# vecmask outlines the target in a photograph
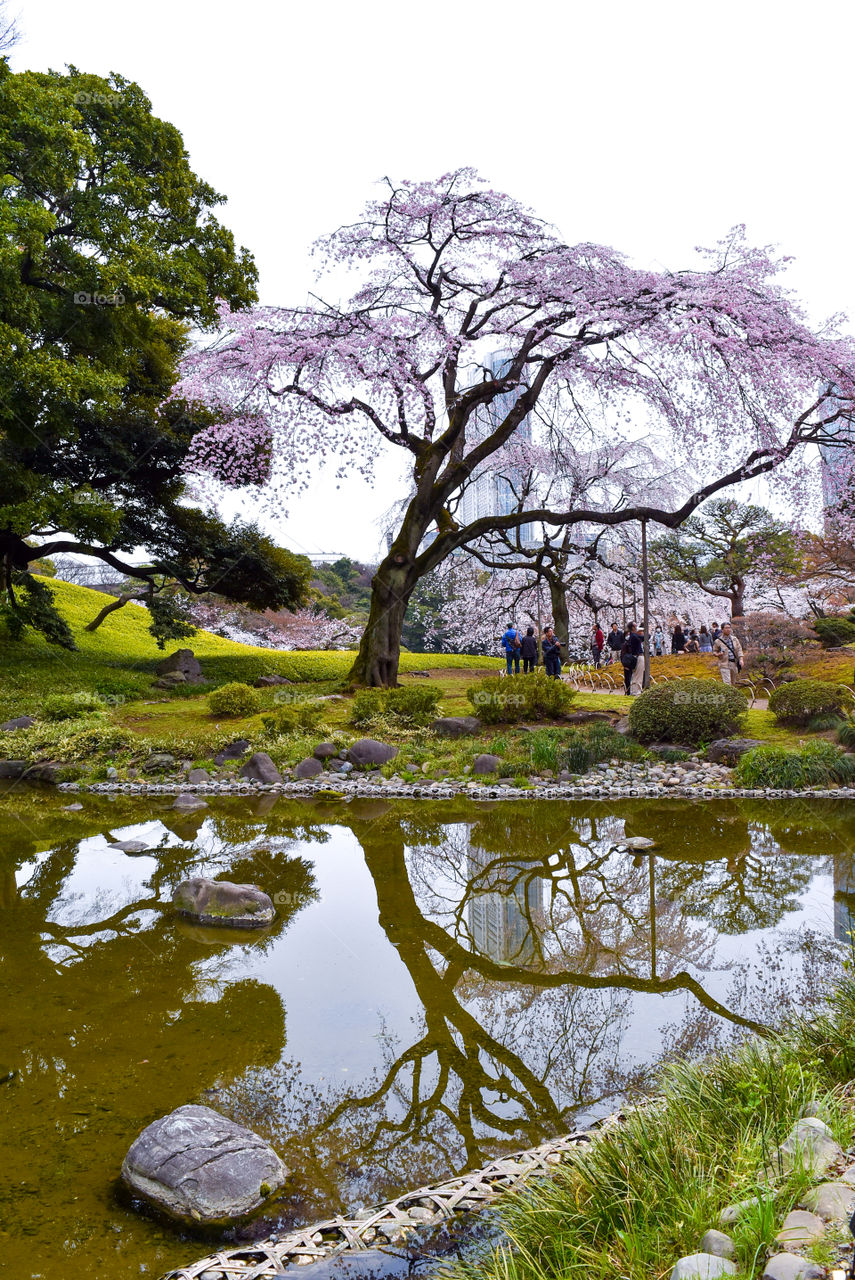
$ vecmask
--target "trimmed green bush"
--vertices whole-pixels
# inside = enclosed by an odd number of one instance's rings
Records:
[[[675,679],[649,688],[636,697],[629,712],[629,725],[632,736],[643,742],[660,741],[693,744],[730,736],[739,730],[742,718],[748,708],[748,700],[741,691],[714,679]]]
[[[219,716],[246,716],[257,713],[261,706],[261,699],[257,691],[246,684],[239,682],[230,682],[214,690],[208,697],[208,704],[212,714]]]
[[[805,727],[813,718],[838,715],[852,701],[845,686],[838,683],[816,680],[799,679],[785,684],[774,690],[769,699],[769,709],[779,723]]]
[[[548,677],[542,668],[537,668],[533,674],[509,678],[503,677],[488,678],[467,689],[467,696],[476,714],[486,723],[510,723],[542,719],[559,719],[567,713],[575,696],[574,690],[565,682]]]
[[[300,699],[280,705],[273,712],[262,716],[262,722],[269,737],[278,737],[282,735],[308,731],[314,728],[322,716],[323,706],[319,702]]]
[[[442,697],[442,691],[428,685],[408,685],[390,689],[361,689],[354,698],[350,719],[353,725],[360,728],[370,728],[376,721],[389,720],[394,724],[409,728],[426,727],[436,716],[439,703]]]
[[[360,728],[368,728],[373,720],[385,714],[387,703],[387,691],[379,688],[366,688],[358,691],[353,700],[350,716],[350,720],[353,725]]]
[[[812,624],[822,646],[827,648],[838,647],[855,643],[855,618],[845,615],[824,617],[815,619]]]
[[[41,709],[41,717],[50,721],[58,721],[78,719],[104,710],[105,701],[96,694],[84,692],[73,694],[58,694],[50,695],[44,699]]]
[[[855,775],[855,759],[844,754],[837,746],[826,740],[818,740],[808,743],[794,752],[778,746],[757,747],[742,756],[736,770],[737,777],[744,786],[793,790],[814,786],[822,786],[832,782],[849,782]]]

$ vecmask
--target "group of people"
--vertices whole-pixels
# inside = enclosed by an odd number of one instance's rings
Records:
[[[668,645],[672,654],[689,653],[710,653],[717,657],[723,682],[732,683],[733,677],[741,671],[744,663],[743,648],[728,622],[721,626],[716,622],[709,628],[702,624],[698,631],[693,628],[684,630],[680,623],[669,629],[669,641],[658,623],[651,636],[651,650],[654,656],[663,656]],[[626,660],[644,654],[643,636],[635,623],[630,623],[625,630],[613,622],[608,635],[604,634],[598,623],[593,626],[591,638],[591,650],[595,667],[619,660],[623,666],[626,693],[640,692],[644,663],[630,663]],[[641,672],[637,682],[634,681],[635,672],[640,668]],[[630,688],[635,682],[639,686]]]
[[[506,656],[507,675],[519,674],[521,662],[524,675],[534,670],[538,661],[538,645],[533,626],[527,626],[525,635],[521,634],[511,620],[500,640]],[[544,629],[541,640],[544,667],[547,675],[557,679],[560,675],[562,658],[562,643],[555,634],[551,625]]]
[[[602,663],[621,662],[626,695],[634,696],[642,691],[645,666],[645,650],[643,632],[634,621],[623,628],[613,622],[607,635],[597,623],[593,626],[590,643],[594,664],[598,668]],[[723,682],[731,684],[742,669],[744,661],[743,649],[730,624],[686,630],[679,623],[669,629],[671,653],[710,653],[717,657]],[[533,626],[529,625],[523,635],[511,620],[500,640],[506,657],[508,675],[530,672],[534,670],[538,661],[538,643]],[[551,625],[544,629],[540,642],[546,674],[554,678],[560,677],[563,646]],[[651,653],[661,657],[666,651],[666,636],[658,623],[651,636]]]

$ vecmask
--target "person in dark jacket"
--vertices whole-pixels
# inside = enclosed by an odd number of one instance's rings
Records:
[[[678,654],[684,651],[686,644],[686,637],[679,622],[674,628],[672,633],[671,648],[672,654]]]
[[[639,634],[635,623],[630,623],[626,633],[624,643],[621,650],[620,659],[623,667],[625,690],[626,697],[631,695],[633,678],[640,662],[642,666],[642,677],[643,673],[644,652],[642,639]],[[640,692],[640,686],[636,680],[636,692]]]
[[[544,632],[542,642],[542,649],[546,674],[554,678],[559,678],[561,665],[561,643],[555,634],[552,627],[548,626]]]
[[[608,649],[608,658],[609,662],[617,661],[625,638],[624,631],[619,627],[617,623],[613,623],[606,638],[606,642]]]
[[[526,634],[522,639],[520,653],[523,664],[523,670],[524,674],[534,671],[537,661],[538,656],[537,647],[537,641],[534,635],[534,630],[533,626],[529,625],[526,630]]]

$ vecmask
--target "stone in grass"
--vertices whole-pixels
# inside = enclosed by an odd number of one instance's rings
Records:
[[[352,744],[347,753],[347,761],[358,768],[367,768],[381,766],[387,763],[398,754],[398,748],[369,738],[363,738]]]
[[[321,761],[313,756],[305,758],[298,763],[294,770],[294,777],[301,780],[313,777],[323,772],[323,765]]]
[[[788,1252],[784,1252],[774,1255],[768,1259],[762,1274],[762,1280],[818,1280],[826,1275],[824,1268],[798,1255]]]
[[[143,771],[147,773],[153,773],[165,771],[174,767],[177,762],[175,756],[166,752],[154,752],[146,759],[142,765]]]
[[[0,724],[0,731],[12,731],[31,727],[34,723],[33,718],[25,715],[17,717]]]
[[[217,766],[222,766],[226,761],[231,760],[238,759],[245,755],[250,745],[249,740],[243,739],[238,739],[224,748],[215,755],[214,762]]]
[[[775,1242],[784,1249],[795,1249],[805,1247],[822,1238],[826,1229],[822,1220],[814,1213],[804,1210],[794,1210],[787,1214],[780,1229],[775,1238]]]
[[[436,719],[430,726],[431,730],[440,736],[455,738],[472,735],[481,731],[482,723],[478,717],[472,716],[449,716]]]
[[[264,752],[256,752],[250,758],[239,770],[239,777],[265,784],[281,783],[282,777],[268,754]]]
[[[710,743],[706,750],[706,758],[709,763],[720,763],[730,766],[738,764],[741,756],[756,747],[763,745],[762,741],[746,738],[735,738],[731,739],[719,739]]]
[[[318,760],[326,760],[334,758],[338,756],[339,749],[334,743],[328,742],[321,742],[314,747],[313,752],[313,756]]]
[[[721,1211],[719,1219],[721,1226],[733,1225],[747,1210],[760,1204],[760,1197],[754,1196],[728,1206]]]
[[[472,766],[472,771],[473,775],[484,775],[494,773],[498,770],[502,763],[501,758],[493,754],[487,753],[483,753],[475,757]]]
[[[177,650],[159,662],[155,668],[157,675],[162,677],[172,673],[180,673],[188,683],[199,683],[203,681],[202,669],[192,650],[185,648]]]
[[[203,877],[195,877],[179,883],[173,894],[172,903],[180,914],[197,923],[235,928],[262,928],[270,924],[275,916],[274,906],[269,896],[256,886],[211,880]]]
[[[192,768],[188,774],[188,781],[192,784],[197,784],[206,782],[210,780],[210,776],[207,770],[200,768]]]
[[[802,1206],[824,1220],[847,1225],[855,1211],[855,1188],[850,1183],[842,1181],[831,1181],[808,1190],[803,1199]]]
[[[190,793],[182,793],[177,796],[171,807],[171,808],[188,814],[208,807],[207,803],[197,795]]]
[[[801,1166],[809,1173],[815,1176],[824,1173],[829,1166],[838,1162],[844,1155],[843,1150],[834,1139],[828,1126],[818,1118],[806,1117],[797,1121],[787,1138],[778,1149],[784,1170],[788,1171],[796,1166]]]
[[[281,1189],[290,1172],[265,1139],[204,1106],[185,1105],[149,1125],[132,1144],[122,1165],[122,1180],[129,1189],[180,1223],[230,1225],[245,1219]]]
[[[688,1255],[678,1260],[671,1273],[671,1280],[714,1280],[718,1277],[736,1274],[737,1268],[733,1262],[723,1257],[707,1253],[697,1253],[692,1255]]]
[[[710,1229],[704,1235],[699,1245],[700,1252],[728,1259],[734,1259],[736,1252],[736,1246],[731,1237],[724,1233],[714,1229]]]

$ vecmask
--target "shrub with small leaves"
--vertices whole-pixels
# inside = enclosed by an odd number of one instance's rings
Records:
[[[828,681],[802,679],[787,683],[774,690],[769,699],[769,709],[779,723],[804,726],[817,717],[828,717],[838,715],[852,700],[845,686]]]
[[[567,713],[576,694],[568,683],[548,677],[543,669],[539,668],[532,674],[512,678],[502,677],[488,678],[467,689],[467,696],[477,715],[486,723],[511,723],[544,719],[559,719]]]
[[[262,722],[268,735],[274,737],[311,730],[316,726],[323,713],[323,706],[315,701],[300,700],[278,706],[275,711],[262,717]]]
[[[441,690],[427,685],[406,685],[391,689],[361,689],[354,697],[350,718],[353,725],[362,728],[370,728],[382,719],[407,728],[425,727],[435,718],[442,695]]]
[[[94,693],[81,692],[74,694],[54,694],[45,698],[41,708],[41,717],[47,720],[56,721],[79,719],[104,710],[105,700]]]
[[[261,699],[258,692],[245,683],[231,682],[217,688],[208,696],[208,703],[211,713],[218,716],[247,716],[257,713],[261,706]]]
[[[843,616],[820,617],[815,619],[812,625],[823,647],[828,648],[844,646],[855,643],[855,617],[843,615]]]
[[[629,713],[629,728],[633,736],[644,743],[657,740],[693,744],[730,736],[738,730],[743,716],[748,708],[747,698],[741,691],[714,679],[675,679],[649,688],[635,698]]]

